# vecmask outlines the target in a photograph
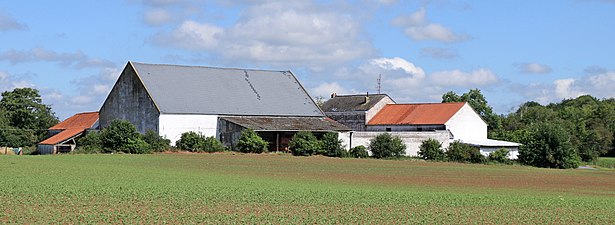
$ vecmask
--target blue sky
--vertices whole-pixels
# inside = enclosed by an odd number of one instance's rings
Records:
[[[319,96],[328,97],[330,93],[346,94],[376,92],[376,79],[382,74],[382,92],[388,94],[398,102],[439,102],[442,94],[450,90],[460,93],[479,87],[498,113],[508,113],[524,102],[535,101],[544,104],[589,93],[600,98],[615,97],[615,0],[501,1],[464,1],[430,0],[414,1],[393,0],[279,1],[255,0],[228,1],[148,0],[61,1],[0,1],[0,92],[19,87],[33,87],[39,89],[46,104],[51,104],[58,117],[63,119],[77,112],[98,110],[127,61],[153,63],[288,70],[293,71],[313,97]]]

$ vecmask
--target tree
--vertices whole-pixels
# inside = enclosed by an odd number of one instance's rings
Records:
[[[101,141],[100,134],[99,132],[87,132],[86,135],[77,139],[77,148],[74,152],[81,153],[100,153],[102,149],[102,145]]]
[[[406,145],[402,142],[401,138],[397,136],[393,136],[388,133],[382,133],[370,140],[369,149],[372,153],[372,156],[376,158],[380,158],[399,157],[405,154]]]
[[[237,145],[237,149],[238,148],[240,152],[249,153],[260,153],[267,152],[269,144],[269,143],[261,138],[254,130],[250,129],[247,129],[242,131],[241,136]]]
[[[6,91],[1,94],[2,98],[0,101],[0,145],[17,147],[22,146],[31,146],[45,138],[47,128],[51,127],[59,122],[49,106],[42,104],[42,99],[39,94],[38,90],[30,88],[17,88],[12,91]]]
[[[339,138],[339,134],[335,132],[326,132],[321,139],[323,151],[326,156],[335,157],[341,157],[345,155],[346,155],[346,150],[343,149],[342,142]]]
[[[428,139],[423,141],[419,147],[418,155],[422,158],[426,160],[434,160],[441,161],[445,160],[446,156],[439,141],[431,138]]]
[[[460,96],[454,92],[450,91],[446,93],[442,96],[442,103],[451,102],[467,102],[479,115],[488,125],[492,129],[500,129],[501,125],[500,117],[494,113],[492,107],[488,105],[488,102],[479,89],[472,89],[465,93]]]
[[[530,136],[520,148],[519,155],[519,160],[525,164],[539,167],[558,168],[576,168],[579,164],[580,158],[570,142],[569,134],[557,124],[547,123],[540,123],[538,124],[534,124],[530,129]]]
[[[322,143],[309,131],[299,131],[294,135],[289,143],[289,148],[294,156],[310,156],[322,151]]]

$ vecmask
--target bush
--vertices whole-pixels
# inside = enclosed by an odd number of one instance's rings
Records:
[[[458,140],[457,140],[450,144],[447,150],[446,154],[449,161],[463,162],[480,163],[485,162],[485,157],[481,154],[479,149],[464,143],[462,143]]]
[[[113,120],[109,126],[101,131],[100,136],[100,140],[103,152],[107,152],[107,153],[119,151],[120,152],[130,153],[143,152],[149,152],[147,151],[142,151],[144,147],[149,145],[144,145],[143,143],[148,144],[143,141],[141,136],[136,130],[135,126],[129,122],[124,120]]]
[[[342,142],[339,138],[339,134],[335,132],[328,132],[323,135],[323,136],[321,140],[322,144],[322,150],[324,151],[324,155],[332,157],[343,157],[348,156],[348,152],[347,151],[343,149]]]
[[[426,160],[434,160],[441,161],[445,160],[446,156],[446,155],[443,150],[442,147],[441,143],[437,140],[430,138],[424,141],[423,141],[419,147],[418,155],[422,158]]]
[[[512,161],[508,158],[509,151],[507,149],[503,148],[500,149],[495,151],[491,153],[490,153],[488,158],[490,161],[508,164]]]
[[[558,125],[546,123],[538,123],[530,127],[529,137],[520,148],[519,153],[519,161],[525,164],[539,167],[556,168],[578,168],[580,161],[580,157],[571,144],[568,133]]]
[[[155,132],[156,131],[148,130],[143,136],[143,140],[150,145],[151,150],[155,152],[161,152],[170,149],[170,140],[162,137]]]
[[[369,157],[368,152],[366,147],[362,145],[360,145],[355,147],[354,147],[350,149],[349,153],[352,157],[357,158],[367,158]]]
[[[204,140],[203,136],[195,132],[191,131],[183,133],[182,132],[180,139],[176,141],[176,148],[177,148],[194,152],[198,151],[200,145],[201,145]]]
[[[237,145],[237,149],[238,148],[240,152],[249,153],[260,153],[267,152],[268,150],[269,143],[261,138],[256,132],[251,129],[247,129],[243,131],[242,130],[241,136]]]
[[[152,149],[150,145],[141,138],[137,138],[135,139],[129,139],[127,145],[123,148],[122,152],[134,154],[145,154],[152,153]]]
[[[322,147],[321,148],[321,143],[311,132],[307,131],[299,131],[294,135],[289,143],[289,148],[294,156],[308,156],[313,155],[321,151]]]
[[[197,148],[199,152],[203,151],[211,153],[216,152],[221,152],[226,151],[227,147],[222,144],[219,140],[212,136],[208,137],[207,136]]]
[[[399,157],[405,154],[406,145],[402,142],[401,138],[392,135],[388,133],[383,133],[378,135],[374,138],[370,140],[369,149],[372,152],[372,156],[376,158],[380,158]]]
[[[87,132],[85,136],[82,137],[77,140],[77,148],[75,149],[75,153],[92,154],[96,153],[100,153],[102,149],[102,145],[100,137],[100,133],[96,132]]]

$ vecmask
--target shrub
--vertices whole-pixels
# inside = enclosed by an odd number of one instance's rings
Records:
[[[558,168],[575,168],[579,166],[580,157],[571,144],[568,133],[558,125],[545,123],[538,123],[530,127],[530,134],[528,140],[526,140],[520,148],[519,153],[519,161],[525,164],[539,167]]]
[[[144,154],[151,153],[152,149],[150,145],[141,138],[137,138],[135,139],[129,139],[128,142],[123,148],[122,152],[134,154]]]
[[[176,141],[176,147],[183,150],[186,150],[194,152],[198,151],[199,147],[204,141],[204,140],[203,136],[195,132],[191,131],[183,133],[182,132],[180,139]]]
[[[461,142],[457,140],[452,143],[449,146],[446,153],[448,160],[452,161],[461,162],[481,163],[485,161],[485,157],[481,154],[479,149],[477,148]]]
[[[503,148],[500,149],[495,151],[489,154],[488,160],[501,163],[509,164],[511,160],[508,157],[509,152],[507,149]]]
[[[382,133],[370,140],[369,149],[372,153],[372,157],[378,158],[399,157],[405,154],[406,145],[402,142],[401,138],[392,135],[388,133]]]
[[[343,157],[348,155],[346,150],[343,149],[342,142],[339,138],[339,134],[335,132],[328,132],[323,135],[323,136],[321,140],[322,144],[322,150],[324,151],[324,155],[332,157]]]
[[[427,139],[428,140],[423,141],[419,147],[418,155],[422,158],[426,160],[436,160],[441,161],[445,160],[446,156],[439,141],[431,138]]]
[[[299,131],[294,135],[289,143],[289,148],[294,156],[309,156],[314,154],[320,152],[321,147],[321,143],[311,132],[307,131]]]
[[[136,130],[135,126],[129,122],[124,120],[113,120],[110,125],[101,131],[100,136],[100,140],[103,152],[114,152],[116,151],[128,153],[134,153],[134,151],[141,152],[142,147],[144,147],[142,137]]]
[[[360,145],[355,147],[354,147],[350,149],[349,153],[352,157],[357,158],[367,158],[369,157],[368,152],[366,147],[362,145]]]
[[[251,129],[247,129],[243,131],[242,130],[241,136],[237,145],[237,149],[238,148],[240,152],[249,153],[260,153],[267,152],[269,144],[269,143],[261,138],[256,132]]]
[[[212,136],[205,138],[202,142],[197,148],[199,152],[202,151],[208,152],[210,153],[217,152],[221,152],[226,150],[226,148],[219,140]]]
[[[156,131],[148,130],[143,136],[143,140],[150,145],[151,150],[155,152],[159,152],[164,151],[170,149],[170,140],[162,137],[155,132]]]
[[[102,149],[102,145],[100,137],[100,133],[96,132],[87,132],[85,136],[82,137],[77,140],[77,149],[75,149],[75,153],[82,153],[87,154],[100,153]]]

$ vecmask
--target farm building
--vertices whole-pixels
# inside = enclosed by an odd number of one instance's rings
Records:
[[[325,102],[321,107],[327,116],[332,119],[347,126],[355,131],[365,131],[367,122],[387,104],[396,104],[387,94],[373,94],[371,95],[368,93],[364,95],[336,95],[335,93],[331,95],[331,99]]]
[[[169,65],[151,64],[128,62],[100,110],[100,124],[102,129],[107,126],[114,120],[119,119],[126,120],[134,124],[139,132],[154,131],[175,143],[184,132],[193,131],[208,136],[214,136],[228,146],[234,146],[242,129],[252,128],[271,144],[271,149],[283,149],[289,136],[300,130],[311,130],[317,132],[340,131],[349,131],[347,127],[332,120],[327,119],[324,114],[290,71],[280,71]]]
[[[75,139],[85,134],[88,129],[97,129],[99,116],[98,112],[87,112],[74,115],[54,126],[48,129],[48,138],[39,143],[37,147],[39,154],[51,154],[71,152],[76,148],[76,143]]]
[[[391,132],[402,139],[407,146],[406,154],[410,156],[416,156],[421,142],[430,138],[438,140],[445,149],[452,141],[457,140],[470,145],[478,147],[484,156],[501,148],[505,148],[510,151],[509,158],[517,158],[519,143],[487,139],[487,125],[468,103],[428,103],[424,104],[388,104],[374,107],[374,115],[365,120],[358,116],[356,121],[342,121],[346,124],[356,124],[365,123],[365,130],[355,129],[346,136],[344,143],[351,147],[362,145],[367,146],[372,138],[383,132]],[[356,105],[356,99],[333,96],[333,98],[323,104],[325,105]],[[335,113],[332,107],[322,107],[326,114]],[[359,126],[350,126],[354,128]]]

